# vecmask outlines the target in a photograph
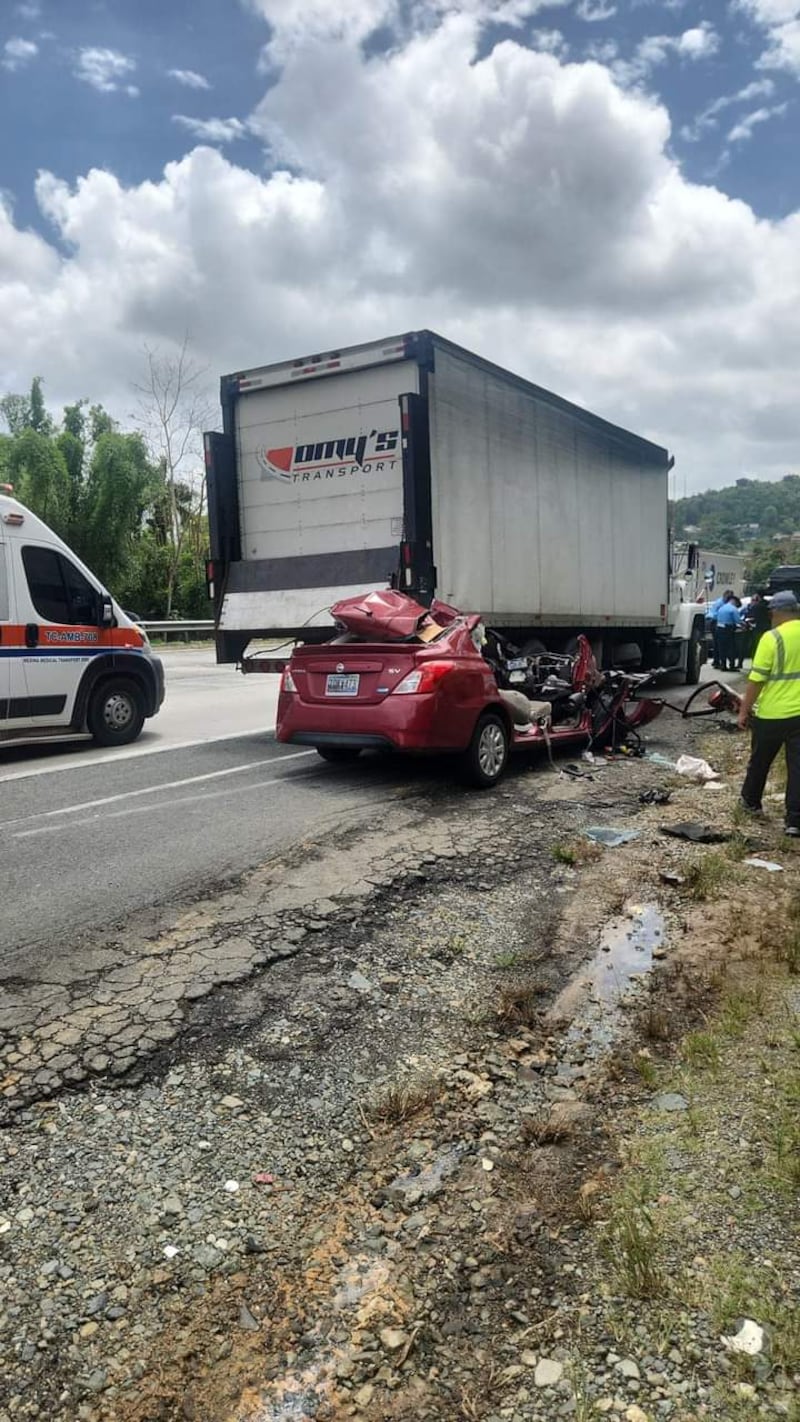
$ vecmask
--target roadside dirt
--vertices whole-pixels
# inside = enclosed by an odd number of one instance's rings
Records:
[[[246,937],[258,953],[280,941],[292,948],[181,1002],[181,1030],[134,1065],[140,1079],[100,1080],[15,1111],[3,1145],[0,1250],[5,1416],[128,1422],[304,1419],[493,1419],[720,1417],[708,1369],[754,1387],[757,1406],[783,1405],[789,1363],[770,1370],[771,1383],[727,1376],[722,1345],[697,1325],[695,1305],[681,1303],[665,1340],[637,1338],[643,1307],[630,1319],[620,1279],[602,1263],[604,1240],[624,1259],[616,1225],[636,1157],[628,1141],[647,1137],[653,1098],[670,1093],[680,1041],[705,1030],[715,1004],[769,963],[781,1003],[790,989],[763,934],[764,872],[742,865],[748,850],[794,864],[768,826],[718,849],[683,845],[662,835],[662,824],[696,817],[730,829],[733,795],[690,788],[650,762],[618,760],[574,779],[545,770],[519,775],[494,797],[421,796],[394,821],[328,847],[311,846],[189,914],[153,946],[162,971],[206,935],[224,964],[225,944]],[[591,825],[633,829],[638,837],[618,848],[597,850],[584,836]],[[677,722],[658,724],[661,753],[699,746],[698,735]],[[787,923],[791,896],[786,873],[769,877],[774,922]],[[704,732],[703,751],[733,768],[733,739]],[[668,806],[640,805],[639,793],[666,785],[674,797]],[[696,1111],[691,1085],[682,1077],[680,1118]]]

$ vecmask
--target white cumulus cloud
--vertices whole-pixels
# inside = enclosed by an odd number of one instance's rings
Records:
[[[209,90],[211,86],[207,78],[203,75],[195,71],[177,68],[168,70],[168,76],[174,79],[180,84],[188,88],[198,90]]]
[[[672,153],[669,114],[651,95],[622,86],[600,62],[570,63],[530,47],[524,30],[488,49],[482,16],[461,3],[379,54],[364,52],[362,30],[294,33],[280,69],[253,115],[233,122],[262,137],[271,162],[263,172],[248,171],[205,142],[167,166],[160,178],[126,186],[110,172],[92,170],[73,183],[46,172],[37,180],[37,201],[55,237],[50,244],[0,210],[0,389],[21,389],[41,372],[53,403],[87,393],[124,417],[144,344],[167,345],[190,333],[197,358],[217,373],[427,326],[673,449],[689,488],[727,482],[743,474],[778,477],[797,466],[796,393],[800,369],[800,214],[769,221],[716,187],[688,182]]]
[[[765,79],[753,81],[732,94],[720,96],[702,109],[691,123],[683,126],[681,130],[681,137],[686,141],[693,142],[698,140],[704,132],[718,127],[719,114],[738,103],[748,102],[761,97],[770,98],[775,90],[775,84],[770,78]]]
[[[237,118],[233,117],[224,119],[220,118],[201,119],[181,114],[173,115],[173,121],[182,127],[201,142],[225,144],[245,136],[247,132],[247,125]]]
[[[787,102],[769,107],[762,107],[744,116],[729,132],[727,136],[729,142],[733,143],[747,141],[751,138],[756,127],[775,117],[784,115],[788,107]]]
[[[589,23],[595,23],[604,21],[616,15],[617,11],[616,5],[604,3],[604,0],[597,0],[597,4],[590,0],[580,0],[576,10],[578,17]]]
[[[758,61],[760,67],[766,69],[786,69],[800,76],[800,5],[797,0],[737,0],[737,8],[747,14],[754,22],[765,30],[767,38],[767,47]]]
[[[139,92],[133,85],[120,83],[125,77],[135,71],[136,65],[134,60],[112,49],[96,47],[88,47],[80,50],[77,56],[74,71],[76,77],[100,92],[107,93],[116,91],[122,88],[134,98]]]
[[[24,66],[38,55],[38,44],[20,37],[13,37],[4,43],[2,65],[8,71],[14,71]]]

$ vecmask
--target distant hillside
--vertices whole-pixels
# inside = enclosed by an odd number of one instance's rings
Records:
[[[686,537],[708,549],[751,554],[755,545],[785,548],[788,553],[792,546],[792,535],[800,533],[800,475],[791,474],[776,482],[763,482],[742,478],[735,485],[678,500],[673,507],[673,527],[678,538]],[[800,537],[789,560],[800,562]]]

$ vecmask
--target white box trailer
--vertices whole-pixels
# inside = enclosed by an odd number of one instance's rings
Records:
[[[619,659],[681,668],[696,680],[702,657],[703,612],[669,612],[668,451],[490,363],[427,330],[225,376],[221,383],[223,432],[206,434],[213,591],[219,660],[241,660],[250,640],[279,637],[319,640],[333,635],[330,606],[342,597],[390,586],[476,612],[523,645],[534,640],[560,648],[579,632],[589,633],[607,663]]]

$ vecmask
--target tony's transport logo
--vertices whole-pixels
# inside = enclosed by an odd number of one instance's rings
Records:
[[[285,483],[296,483],[336,478],[359,473],[369,474],[394,469],[399,442],[399,429],[380,432],[374,429],[368,433],[279,448],[260,448],[255,452],[262,471],[262,479],[273,478]]]

